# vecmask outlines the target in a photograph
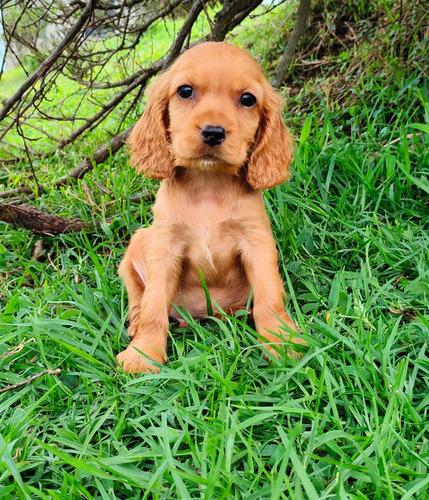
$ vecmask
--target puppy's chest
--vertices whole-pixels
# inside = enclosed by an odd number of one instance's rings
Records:
[[[208,273],[222,273],[227,269],[232,266],[237,257],[237,245],[238,233],[235,228],[236,224],[232,215],[229,211],[209,206],[211,207],[202,207],[198,215],[191,226],[191,236],[187,254],[188,260],[194,267]]]
[[[194,262],[199,264],[201,268],[209,265],[214,268],[220,267],[224,267],[226,262],[235,257],[236,248],[234,235],[228,229],[229,224],[226,220],[224,223],[214,224],[202,224],[193,228],[192,235],[188,251],[188,257]]]

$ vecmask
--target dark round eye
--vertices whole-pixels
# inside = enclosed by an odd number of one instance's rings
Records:
[[[188,85],[181,85],[183,86],[179,86],[177,92],[180,97],[184,99],[189,99],[194,97],[194,91],[192,87]]]
[[[256,103],[256,98],[253,94],[249,93],[243,93],[243,94],[240,98],[240,104],[248,108],[253,107]]]

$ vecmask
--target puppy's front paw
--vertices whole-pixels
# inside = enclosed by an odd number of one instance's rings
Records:
[[[280,316],[281,322],[273,322],[269,325],[265,325],[261,330],[266,333],[260,333],[266,339],[267,343],[261,341],[264,345],[266,349],[270,354],[264,353],[264,357],[269,361],[271,356],[278,358],[282,356],[286,352],[287,355],[296,359],[302,355],[302,353],[296,351],[289,346],[287,346],[283,343],[289,341],[294,344],[307,345],[304,339],[295,335],[295,332],[299,332],[299,328],[294,324],[287,314]],[[287,333],[288,327],[293,333]]]
[[[264,353],[264,357],[269,361],[272,357],[279,358],[286,353],[286,355],[295,359],[302,357],[303,353],[299,351],[295,351],[292,347],[288,345],[286,347],[282,340],[286,342],[291,341],[293,344],[306,346],[307,344],[304,339],[295,337],[290,338],[287,334],[283,334],[282,338],[276,337],[273,343],[277,344],[276,350],[270,344],[264,344],[265,348],[271,355]]]
[[[159,364],[165,364],[167,360],[165,352],[165,349],[160,346],[149,346],[142,342],[131,342],[127,349],[118,354],[116,358],[119,364],[125,372],[132,373],[158,373],[160,370],[159,366],[152,364],[152,362]]]

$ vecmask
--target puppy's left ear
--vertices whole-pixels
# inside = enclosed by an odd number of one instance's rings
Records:
[[[289,166],[293,158],[292,140],[283,122],[281,113],[282,105],[282,99],[266,81],[264,88],[264,96],[263,111],[256,138],[256,143],[252,151],[248,161],[247,176],[247,182],[255,189],[267,189],[282,183],[290,177]]]
[[[127,141],[131,154],[131,164],[136,167],[138,171],[143,173],[152,178],[163,179],[171,176],[174,165],[174,159],[170,151],[168,136],[168,110],[169,70],[158,77],[150,87],[150,93],[146,108],[143,114],[134,127]]]

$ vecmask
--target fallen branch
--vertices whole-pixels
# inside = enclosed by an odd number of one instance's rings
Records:
[[[47,235],[61,234],[76,231],[80,231],[85,228],[89,228],[88,224],[81,219],[73,218],[69,218],[48,214],[32,206],[26,205],[16,205],[4,203],[0,205],[0,220],[31,231],[36,234]]]
[[[399,142],[403,139],[403,137],[399,137],[395,139],[384,145],[383,147],[389,147],[387,146],[393,145]],[[410,139],[414,137],[415,136],[420,136],[424,134],[422,132],[418,133],[414,133],[416,132],[408,134],[407,133],[406,139]]]
[[[90,224],[80,219],[74,218],[70,218],[49,214],[33,206],[10,203],[0,204],[0,220],[13,225],[17,227],[21,227],[36,234],[48,236],[72,232],[79,232],[83,230],[91,231],[100,226],[102,222],[110,223],[115,217],[106,219],[103,221],[97,220],[94,224]],[[129,198],[130,203],[139,203],[143,200],[154,201],[155,195],[151,193],[141,193]]]
[[[54,369],[56,370],[48,369],[43,371],[28,378],[24,381],[15,384],[9,385],[1,389],[0,390],[0,394],[20,387],[26,385],[28,385],[39,378],[46,374],[53,375],[59,375],[61,372],[61,368]]]

